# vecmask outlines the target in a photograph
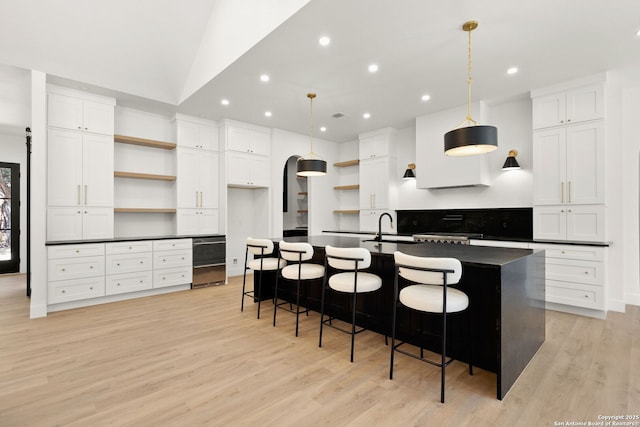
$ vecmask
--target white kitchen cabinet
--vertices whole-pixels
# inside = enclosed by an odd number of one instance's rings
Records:
[[[161,288],[165,287],[191,283],[192,281],[192,239],[171,239],[153,241],[153,268],[153,288]]]
[[[390,139],[388,134],[380,134],[359,138],[359,159],[362,160],[370,159],[389,155],[390,151]]]
[[[53,93],[48,93],[48,126],[75,130],[108,135],[114,135],[114,104],[96,102],[76,97]]]
[[[601,83],[597,83],[549,94],[538,96],[534,96],[532,103],[533,117],[532,116],[533,129],[539,129],[548,127],[582,122],[596,119],[600,119],[604,117],[604,85]]]
[[[105,283],[104,279],[105,269],[104,244],[94,244],[90,245],[65,245],[64,247],[54,246],[48,248],[47,276],[48,280],[48,303],[52,304],[97,297],[104,296],[105,292]]]
[[[178,146],[182,147],[207,150],[212,151],[218,151],[219,143],[218,128],[211,123],[203,123],[197,122],[192,118],[178,114],[177,113],[175,121],[175,135]]]
[[[113,163],[114,153],[113,140],[106,136],[81,133],[57,129],[49,129],[48,136],[48,158],[47,162],[48,206],[113,206]]]
[[[359,170],[360,178],[359,191],[360,209],[386,209],[390,208],[390,195],[394,190],[391,184],[391,179],[392,160],[388,157],[380,157],[375,159],[361,160]]]
[[[270,172],[269,157],[261,155],[250,154],[233,151],[227,151],[227,184],[230,186],[253,188],[269,187],[270,183]]]
[[[263,129],[244,127],[232,125],[226,125],[226,139],[227,149],[240,152],[257,154],[266,156],[270,155],[271,149],[270,134],[268,129]]]
[[[112,238],[114,233],[114,213],[113,208],[87,207],[49,207],[47,210],[47,241],[80,240]]]
[[[130,241],[124,242],[105,243],[105,250],[106,255],[105,260],[106,267],[105,268],[106,275],[105,280],[105,295],[115,295],[151,289],[153,276],[153,255],[152,251],[153,247],[152,241]]]
[[[600,242],[605,241],[606,237],[605,223],[605,214],[606,210],[604,205],[575,205],[569,206],[559,205],[557,206],[534,206],[533,211],[533,235],[534,239],[545,240],[562,240],[579,241]]]
[[[219,214],[218,209],[196,209],[178,208],[177,213],[177,233],[181,235],[194,235],[217,234],[219,231]]]
[[[218,208],[219,200],[219,158],[217,152],[207,150],[178,147],[177,180],[177,204],[178,208]]]
[[[534,205],[555,205],[566,204],[570,205],[604,203],[605,169],[604,124],[601,120],[597,121],[533,132],[534,176]]]
[[[393,217],[395,217],[395,212],[393,211],[378,209],[361,209],[359,213],[360,227],[360,231],[364,231],[378,233],[378,228],[380,215],[384,213],[389,213]],[[382,232],[388,233],[393,232],[394,228],[390,221],[388,217],[382,218]]]

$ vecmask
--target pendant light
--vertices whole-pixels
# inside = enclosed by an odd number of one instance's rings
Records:
[[[317,154],[313,152],[313,100],[317,95],[313,93],[308,93],[307,96],[310,101],[310,152],[307,158],[299,157],[297,161],[297,176],[302,176],[306,177],[313,176],[322,176],[326,174],[327,169],[327,165],[326,161],[322,160]]]
[[[471,69],[471,32],[478,27],[477,21],[469,21],[462,25],[462,29],[468,33],[468,107],[466,119],[457,128],[446,133],[444,137],[445,145],[445,154],[451,156],[464,156],[488,153],[497,149],[497,130],[495,126],[478,125],[476,121],[471,118],[471,88],[472,84]]]

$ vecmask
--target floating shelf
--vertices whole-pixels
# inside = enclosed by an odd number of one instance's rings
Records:
[[[297,210],[297,213],[308,213],[308,210]]]
[[[361,187],[357,184],[353,185],[337,186],[334,187],[335,190],[357,190]]]
[[[298,192],[298,195],[304,195],[304,196],[308,195],[308,192]]]
[[[173,181],[177,180],[175,175],[161,175],[141,173],[128,172],[118,171],[114,171],[114,177],[128,178],[141,179],[154,180]]]
[[[114,135],[114,141],[120,143],[150,147],[164,149],[168,150],[172,150],[176,148],[176,144],[174,143],[153,140],[135,137],[120,135]]]
[[[358,208],[353,210],[335,210],[332,212],[339,214],[358,214],[359,212]]]
[[[359,165],[359,161],[360,162],[357,158],[356,160],[351,160],[340,162],[334,163],[334,166],[337,167],[346,167]]]
[[[176,208],[114,208],[114,213],[176,213]]]

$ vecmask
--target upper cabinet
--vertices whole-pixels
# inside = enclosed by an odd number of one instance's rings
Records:
[[[224,146],[226,150],[226,184],[233,187],[256,188],[265,188],[270,186],[270,168],[271,134],[270,129],[229,120],[225,120],[220,134],[224,141]]]
[[[218,151],[218,126],[212,122],[197,119],[179,114],[176,114],[175,121],[175,136],[178,146],[182,147],[214,151]]]
[[[389,155],[389,147],[390,143],[388,134],[381,134],[365,137],[361,137],[359,143],[359,159],[362,160],[370,159]],[[393,133],[393,131],[389,129],[386,131]]]
[[[532,124],[534,129],[536,129],[569,124],[604,118],[604,85],[600,82],[563,91],[546,94],[540,94],[541,90],[532,93],[533,100],[532,104],[533,110]]]
[[[48,93],[48,126],[101,134],[113,135],[114,131],[114,104],[106,100],[102,102],[91,99],[83,99],[78,97],[55,93]]]
[[[235,126],[228,126],[226,129],[227,145],[227,149],[235,151],[263,155],[270,155],[271,146],[270,139],[270,132],[267,130],[261,130]]]

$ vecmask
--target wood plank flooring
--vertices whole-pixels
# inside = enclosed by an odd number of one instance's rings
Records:
[[[466,365],[455,361],[447,371],[447,404],[439,404],[439,369],[397,354],[393,382],[388,379],[389,349],[380,335],[368,331],[356,337],[355,363],[349,363],[349,336],[327,327],[322,348],[318,348],[318,313],[301,318],[300,337],[294,337],[294,315],[278,312],[278,326],[272,327],[272,304],[264,304],[261,320],[256,319],[256,306],[247,299],[244,313],[240,312],[241,277],[232,278],[229,285],[207,288],[54,313],[45,318],[29,320],[29,301],[24,295],[24,276],[20,275],[0,276],[0,426],[318,426],[553,426],[555,422],[578,421],[598,421],[598,415],[640,414],[640,307],[627,306],[627,314],[610,313],[605,321],[549,311],[547,315],[547,341],[503,401],[495,400],[495,375],[477,368],[473,377],[467,374]]]

